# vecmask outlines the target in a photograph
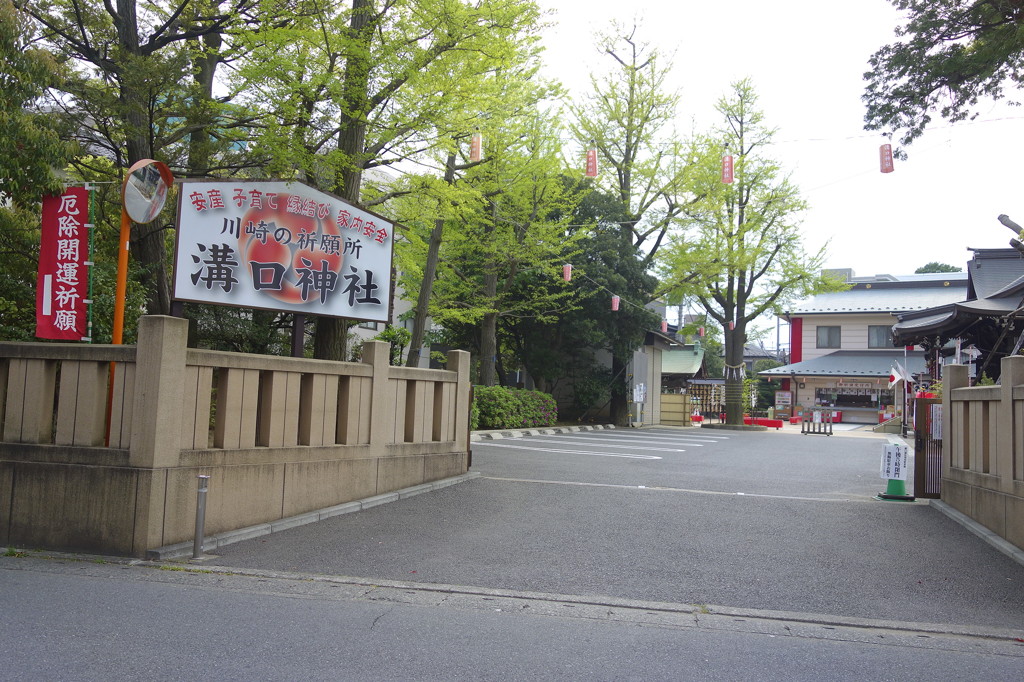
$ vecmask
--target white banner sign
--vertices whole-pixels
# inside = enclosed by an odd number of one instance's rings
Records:
[[[907,480],[908,452],[908,447],[905,445],[893,444],[885,444],[882,456],[880,478],[890,480]]]
[[[374,321],[388,322],[394,223],[297,181],[233,181],[187,181],[180,184],[174,283],[174,299]]]
[[[929,404],[930,412],[931,438],[934,440],[942,440],[942,414],[943,408],[942,404]]]

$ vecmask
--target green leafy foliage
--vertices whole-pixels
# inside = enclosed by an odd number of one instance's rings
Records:
[[[765,313],[779,314],[786,303],[823,291],[838,290],[845,285],[820,273],[826,251],[810,254],[803,249],[798,217],[807,205],[777,162],[762,152],[776,131],[766,126],[753,85],[746,79],[733,84],[728,95],[722,97],[716,107],[723,121],[699,142],[700,154],[692,179],[694,190],[703,198],[687,210],[682,236],[660,251],[660,269],[666,289],[673,297],[692,300],[722,329],[728,418],[731,423],[741,423],[740,380],[748,326]],[[723,148],[734,154],[735,183],[722,183],[720,173]]]
[[[541,392],[495,386],[475,386],[474,391],[474,411],[476,415],[476,424],[470,428],[487,430],[492,429],[529,428],[551,426],[557,422],[557,406],[552,396]]]
[[[757,395],[757,407],[766,408],[774,406],[774,395],[779,385],[773,383],[765,377],[758,376],[758,373],[781,366],[784,364],[774,359],[762,359],[754,362],[753,367],[753,377],[755,381],[755,388]]]
[[[974,110],[983,98],[1002,99],[1007,89],[1018,89],[1024,82],[1024,34],[1021,30],[1022,8],[1018,2],[1003,0],[891,0],[904,14],[904,23],[895,30],[900,41],[881,47],[869,60],[870,70],[863,75],[868,84],[863,98],[867,106],[865,129],[892,132],[902,131],[900,143],[909,144],[922,135],[936,113],[950,123],[976,117]]]
[[[395,365],[401,365],[405,350],[411,338],[411,332],[403,327],[399,327],[391,325],[386,325],[385,329],[372,338],[376,340],[384,341],[390,343],[390,364]]]
[[[946,264],[933,261],[916,269],[914,274],[937,273],[946,273],[961,272],[962,268]]]

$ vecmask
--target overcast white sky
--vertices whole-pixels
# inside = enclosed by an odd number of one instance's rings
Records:
[[[1021,190],[1020,140],[1024,139],[1024,109],[983,103],[978,121],[950,126],[942,121],[906,150],[911,157],[889,174],[879,172],[878,147],[885,141],[880,135],[863,131],[863,75],[872,52],[893,39],[899,13],[885,0],[865,0],[837,5],[814,0],[734,0],[728,3],[600,0],[538,0],[555,13],[545,39],[548,72],[576,92],[587,86],[590,68],[608,66],[598,55],[592,37],[614,18],[629,22],[637,15],[644,25],[639,35],[674,57],[674,78],[682,93],[679,130],[704,129],[715,119],[714,104],[735,80],[749,76],[755,84],[768,125],[778,128],[773,156],[788,170],[810,206],[802,221],[807,247],[816,249],[830,239],[826,267],[851,267],[859,275],[908,274],[929,261],[940,261],[963,268],[970,255],[966,247],[1005,248],[1013,234],[995,220],[1003,212],[1024,224],[1024,194]]]

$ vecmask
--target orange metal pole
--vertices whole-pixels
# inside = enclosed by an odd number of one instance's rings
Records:
[[[112,344],[121,345],[123,341],[123,334],[128,264],[131,221],[126,210],[122,207],[119,240],[118,263],[115,293],[115,303],[112,333]],[[109,366],[106,414],[106,434],[105,445],[109,447],[113,396],[116,362],[111,362]]]
[[[120,230],[117,275],[115,297],[115,304],[112,337],[112,343],[118,345],[122,343],[123,333],[128,264],[131,221],[125,209],[122,206]]]

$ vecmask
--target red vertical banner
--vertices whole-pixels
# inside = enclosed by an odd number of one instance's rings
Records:
[[[894,171],[894,165],[891,144],[884,144],[880,146],[879,154],[880,152],[880,169],[882,173],[890,173]]]
[[[87,334],[88,254],[89,191],[83,187],[74,187],[57,196],[48,196],[43,198],[41,241],[36,298],[36,336],[40,338],[81,341]]]
[[[586,166],[585,177],[598,177],[598,171],[597,152],[596,148],[587,149],[586,160]]]
[[[479,133],[474,133],[471,138],[470,151],[470,162],[479,162],[482,157],[482,135]]]
[[[722,166],[721,181],[726,184],[732,184],[734,180],[734,169],[733,156],[729,155],[725,155],[722,159]]]

